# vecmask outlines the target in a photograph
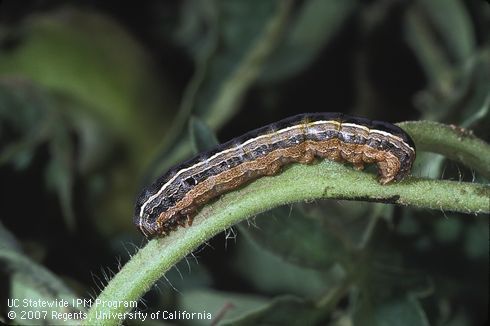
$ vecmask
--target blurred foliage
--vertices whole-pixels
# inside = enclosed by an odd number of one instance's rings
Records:
[[[389,121],[427,119],[465,127],[487,142],[490,138],[490,5],[484,1],[465,0],[361,1],[190,0],[179,2],[148,1],[134,8],[115,3],[35,1],[16,2],[11,0],[0,2],[0,166],[2,193],[2,225],[0,229],[1,298],[22,297],[52,299],[93,296],[95,287],[101,287],[142,241],[131,224],[132,204],[139,188],[174,164],[216,144],[216,137],[224,141],[264,124],[301,112],[338,111]],[[215,239],[167,274],[160,285],[161,291],[150,291],[145,300],[149,311],[174,309],[211,312],[220,324],[445,325],[482,325],[488,315],[488,217],[426,211],[375,204],[334,201],[297,204],[262,214]],[[429,153],[418,153],[413,175],[489,183],[474,172]],[[6,307],[2,305],[0,322],[7,322]],[[180,321],[192,325],[203,321]]]
[[[10,288],[9,294],[3,292],[1,296],[5,303],[7,299],[20,298],[28,298],[34,301],[39,300],[52,301],[62,299],[70,303],[67,307],[58,307],[53,310],[59,313],[75,312],[79,312],[81,308],[72,306],[72,301],[77,299],[76,295],[55,276],[49,270],[33,261],[22,253],[20,246],[9,232],[4,227],[0,222],[0,260],[2,261],[1,272],[9,275],[8,280]],[[22,314],[23,308],[20,306],[11,308],[20,316]],[[32,312],[39,311],[43,311],[43,306],[31,308]],[[52,318],[50,313],[46,320],[47,323],[51,323],[57,320]],[[25,320],[18,323],[26,324]]]

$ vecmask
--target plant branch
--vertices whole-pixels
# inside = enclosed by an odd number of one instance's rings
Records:
[[[436,122],[428,121],[410,121],[397,124],[410,134],[417,146],[417,150],[432,152],[440,154],[448,158],[461,163],[475,170],[490,180],[490,145],[482,140],[476,137],[468,130],[452,125],[447,125]]]
[[[196,217],[192,226],[180,229],[163,238],[152,240],[129,261],[110,282],[98,298],[101,302],[117,300],[137,300],[175,264],[205,241],[240,221],[275,207],[289,203],[319,199],[339,199],[375,201],[426,208],[475,214],[489,212],[490,187],[478,184],[452,181],[409,178],[403,182],[387,185],[380,185],[373,174],[357,171],[336,162],[325,161],[313,165],[293,165],[280,174],[272,177],[264,177],[236,191],[226,194],[211,204],[204,207]],[[89,312],[86,322],[92,324],[97,323],[95,313],[124,313],[131,309],[122,307],[113,308],[94,306]],[[117,324],[123,321],[115,319],[111,323]],[[104,324],[110,324],[110,320],[103,320]]]
[[[307,201],[319,199],[337,199],[371,201],[472,214],[490,213],[490,185],[442,180],[433,180],[410,177],[399,183],[380,185],[373,174],[358,171],[341,164],[325,160],[319,164],[309,165],[292,165],[276,176],[261,178],[242,188],[227,194],[210,204],[205,206],[195,218],[192,227],[182,228],[165,237],[149,241],[114,277],[98,297],[99,302],[139,300],[171,267],[207,240],[238,222],[278,206],[300,201]],[[413,137],[419,150],[427,150],[443,154],[476,170],[485,176],[489,176],[490,156],[490,146],[467,132],[456,127],[442,125],[437,122],[407,122],[399,124]],[[109,325],[122,323],[130,309],[123,305],[110,307],[99,305],[93,305],[84,323]],[[98,319],[96,314],[109,314],[113,319]]]

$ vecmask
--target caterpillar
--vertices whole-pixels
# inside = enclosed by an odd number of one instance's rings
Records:
[[[200,154],[182,163],[175,166],[142,191],[135,204],[134,223],[147,238],[166,235],[180,226],[190,225],[199,208],[211,200],[263,176],[269,176],[278,173],[284,165],[296,162],[306,164],[312,163],[316,157],[335,161],[352,163],[355,169],[362,170],[365,164],[373,163],[377,165],[380,183],[385,184],[395,181],[399,181],[409,174],[416,155],[415,143],[406,132],[391,123],[380,121],[373,121],[340,113],[306,113],[287,118],[254,130],[220,145],[214,149]]]

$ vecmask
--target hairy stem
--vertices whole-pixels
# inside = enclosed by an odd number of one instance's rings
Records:
[[[450,159],[461,163],[475,170],[488,179],[490,179],[490,145],[473,135],[470,131],[451,125],[445,125],[437,122],[427,121],[410,121],[397,124],[410,134],[417,146],[417,150],[426,151],[440,154]]]
[[[242,188],[227,194],[210,204],[205,206],[196,217],[192,226],[180,229],[163,238],[152,240],[133,257],[114,277],[98,297],[99,302],[139,300],[171,267],[207,240],[233,225],[245,219],[278,206],[300,201],[306,201],[320,199],[337,199],[372,201],[447,211],[453,211],[471,214],[490,213],[490,186],[473,183],[426,179],[410,177],[399,183],[380,185],[373,174],[356,171],[344,165],[329,160],[313,165],[292,165],[276,176],[261,178]],[[437,152],[462,163],[486,176],[490,175],[490,146],[484,142],[460,129],[431,122],[406,122],[400,124],[414,139],[419,149]],[[131,309],[121,305],[106,306],[94,305],[90,310],[87,318],[84,322],[88,324],[120,324]],[[110,319],[100,319],[100,314],[109,314]]]

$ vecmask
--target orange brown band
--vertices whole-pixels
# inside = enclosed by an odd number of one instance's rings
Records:
[[[415,157],[415,147],[412,140],[402,129],[389,123],[358,118],[336,113],[315,113],[291,117],[255,130],[221,145],[209,152],[201,154],[173,168],[142,192],[136,204],[134,222],[144,235],[148,237],[167,234],[179,226],[190,225],[198,209],[208,202],[224,193],[231,191],[260,177],[277,174],[282,166],[296,162],[306,164],[313,162],[315,157],[323,158],[335,161],[352,163],[356,169],[362,169],[365,163],[377,163],[380,183],[385,184],[395,180],[401,180],[409,173]]]

